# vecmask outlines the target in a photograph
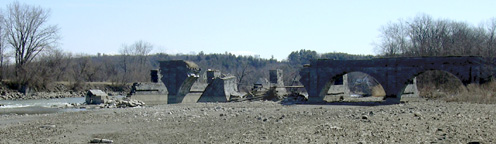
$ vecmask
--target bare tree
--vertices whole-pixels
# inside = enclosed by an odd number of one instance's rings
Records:
[[[23,74],[24,77],[29,83],[28,87],[32,89],[39,90],[47,90],[53,88],[53,84],[57,81],[61,81],[65,74],[69,66],[70,57],[70,53],[65,53],[58,49],[52,49],[49,51],[45,51],[35,58],[32,63],[27,63],[25,66],[33,70],[26,71],[27,74]]]
[[[136,42],[135,43],[133,46],[136,52],[136,56],[137,54],[139,57],[139,62],[141,65],[145,65],[147,60],[147,57],[153,48],[152,44],[151,44],[148,42],[146,42],[141,40]]]
[[[380,54],[388,57],[395,56],[451,56],[455,55],[460,56],[475,56],[494,57],[495,46],[496,20],[493,19],[489,21],[483,26],[475,27],[465,22],[460,22],[449,20],[435,20],[428,15],[422,14],[406,21],[400,21],[396,23],[389,23],[381,28],[381,41],[376,45]]]
[[[0,81],[3,80],[3,79],[5,75],[5,62],[4,64],[6,57],[5,59],[6,55],[5,53],[6,51],[6,44],[5,42],[6,38],[4,32],[5,34],[5,24],[3,22],[0,22]],[[0,14],[0,20],[3,21],[4,18],[3,15]]]
[[[238,90],[241,90],[241,87],[244,86],[248,86],[248,83],[246,81],[246,77],[252,73],[253,73],[253,69],[250,65],[245,62],[241,62],[235,70],[236,77],[237,79],[237,86]]]
[[[7,12],[6,16],[4,20],[6,35],[9,46],[13,48],[15,53],[16,75],[19,75],[20,70],[24,71],[23,68],[24,65],[30,62],[41,52],[46,49],[54,47],[60,37],[57,35],[59,28],[55,25],[48,25],[47,23],[50,11],[42,8],[38,6],[32,6],[24,4],[19,4],[19,2],[14,2],[7,6]]]
[[[495,48],[496,50],[496,17],[495,18],[491,18],[487,23],[486,25],[487,33],[487,45],[485,54],[492,56],[494,56],[496,53]]]
[[[381,31],[383,35],[381,35],[382,41],[380,44],[376,45],[378,47],[379,53],[383,54],[388,57],[395,56],[399,55],[399,54],[403,53],[410,47],[409,42],[408,32],[403,23],[390,23],[386,26],[381,27],[380,31]]]
[[[132,56],[136,56],[138,59],[139,64],[145,64],[147,60],[147,57],[153,48],[153,45],[150,43],[142,40],[138,40],[140,41],[136,41],[134,44],[127,46],[128,45],[123,45],[122,49],[120,51],[122,55]]]
[[[126,45],[124,44],[120,50],[122,63],[121,61],[121,66],[124,72],[120,81],[124,82],[139,81],[147,81],[148,77],[148,73],[151,68],[150,64],[148,62],[148,55],[154,47],[150,43],[140,40],[131,45]]]

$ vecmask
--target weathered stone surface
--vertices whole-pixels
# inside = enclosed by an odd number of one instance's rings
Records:
[[[117,100],[114,102],[113,103],[109,103],[105,106],[103,107],[115,107],[122,108],[131,107],[135,107],[144,106],[145,104],[145,102],[139,100],[127,98],[122,100]]]
[[[253,86],[252,90],[250,94],[246,96],[247,99],[252,100],[272,100],[276,101],[281,100],[286,96],[288,95],[288,93],[284,84],[283,79],[283,71],[279,69],[275,69],[277,70],[270,70],[269,73],[269,80],[268,80],[264,78],[259,78],[258,80]]]
[[[187,94],[186,94],[180,103],[197,103],[200,98],[201,98],[202,94],[202,92],[191,92]]]
[[[265,78],[259,78],[257,82],[255,83],[254,84],[252,89],[251,90],[250,94],[249,94],[245,97],[244,98],[251,100],[261,100],[270,88],[270,81]]]
[[[326,100],[333,101],[339,100],[345,97],[350,97],[350,91],[348,83],[348,75],[346,74],[342,76],[342,77],[335,81],[333,85],[331,85],[326,95]]]
[[[209,84],[216,78],[221,77],[221,72],[218,70],[208,69],[207,72],[207,83]]]
[[[159,70],[151,70],[150,72],[151,78],[151,82],[156,83],[157,83],[161,81],[160,78],[161,80],[161,75],[159,74]]]
[[[404,90],[404,91],[401,96],[402,97],[414,98],[418,98],[420,97],[419,95],[419,91],[418,91],[416,78],[412,78],[414,79],[410,82],[412,83],[408,83]]]
[[[284,87],[283,76],[283,71],[281,69],[278,69],[274,70],[270,70],[269,73],[269,81],[271,85],[271,87]]]
[[[229,77],[219,78],[215,78],[207,87],[198,101],[199,102],[226,102],[230,100],[231,96],[235,96],[239,97],[243,95],[238,92],[237,86],[236,77],[232,76],[227,76]]]
[[[269,88],[270,83],[269,82],[266,78],[259,78],[258,80],[254,85],[253,90],[258,89],[265,88]]]
[[[93,90],[89,90],[87,93],[85,100],[87,104],[100,104],[104,103],[109,100],[108,94],[100,90],[95,90],[95,89]]]
[[[169,103],[168,102],[168,91],[164,84],[161,80],[162,76],[159,72],[161,70],[151,70],[150,73],[151,78],[151,82],[148,82],[134,83],[128,96],[129,97],[136,100],[141,101],[150,105],[165,104]]]
[[[288,95],[288,94],[283,81],[283,72],[281,69],[277,69],[275,70],[271,70],[269,71],[270,87],[271,88],[269,91],[269,92],[274,94],[279,97],[283,96]]]
[[[199,77],[199,73],[200,69],[195,63],[189,61],[179,60],[173,60],[169,61],[160,61],[160,73],[162,76],[161,80],[166,86],[169,93],[168,99],[168,103],[179,103],[183,102],[184,97],[189,93],[193,85]]]
[[[301,81],[309,94],[309,102],[322,102],[325,95],[328,91],[330,86],[333,82],[333,78],[337,76],[356,71],[365,73],[375,78],[383,87],[386,94],[385,99],[387,103],[399,103],[402,94],[408,82],[412,80],[416,76],[428,70],[441,70],[452,74],[458,78],[465,85],[472,83],[481,83],[490,80],[494,72],[494,65],[480,57],[421,57],[417,58],[385,58],[369,60],[316,60],[307,65],[300,71]]]
[[[131,92],[133,94],[168,94],[168,93],[167,89],[163,83],[134,83],[132,87]]]
[[[198,81],[195,81],[191,87],[189,92],[186,93],[182,99],[183,100],[177,103],[196,103],[200,98],[202,94],[206,88],[208,84],[207,83],[203,83],[197,80]]]

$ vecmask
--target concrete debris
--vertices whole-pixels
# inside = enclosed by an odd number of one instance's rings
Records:
[[[328,96],[324,99],[331,101],[335,101],[343,99],[345,97],[351,97],[351,95],[348,83],[348,76],[349,75],[345,74],[344,75],[336,77],[332,85],[330,85],[328,92],[327,90],[327,94]]]
[[[169,61],[160,61],[160,70],[161,80],[164,84],[168,91],[168,97],[167,103],[171,104],[174,103],[182,103],[184,99],[191,90],[192,86],[196,83],[199,78],[199,72],[202,70],[194,62],[181,60],[173,60]]]
[[[110,103],[109,102],[110,106],[114,106],[118,108],[135,107],[140,107],[145,105],[145,103],[141,101],[133,99],[126,99],[122,100],[116,100],[115,103]]]
[[[259,79],[254,85],[252,90],[259,90],[265,88],[269,88],[270,83],[269,82],[266,78],[259,78]]]
[[[212,83],[214,79],[221,77],[221,72],[218,70],[208,69],[207,72],[207,82],[208,84]]]
[[[421,97],[419,96],[419,92],[417,87],[417,83],[416,76],[415,78],[407,83],[407,86],[406,86],[404,91],[401,96],[402,97],[417,98]]]
[[[236,77],[232,76],[227,76],[229,77],[220,78],[218,77],[213,80],[212,81],[206,88],[198,102],[226,102],[230,101],[232,96],[233,97],[241,98],[245,95],[239,92],[238,91],[237,86]]]
[[[308,100],[308,96],[302,95],[304,94],[297,93],[293,93],[291,94],[286,97],[285,97],[283,101],[280,102],[283,104],[288,104],[286,105],[295,104],[300,104],[304,103]]]
[[[267,89],[260,89],[264,91],[265,91],[263,98],[263,100],[269,100],[276,101],[283,100],[288,94],[288,93],[284,84],[283,79],[283,71],[279,69],[275,69],[277,70],[270,70],[269,73],[269,88]]]
[[[99,104],[106,103],[109,99],[108,94],[100,90],[94,89],[88,91],[85,100],[86,104]]]
[[[146,102],[153,105],[158,104],[190,103],[203,102],[225,102],[230,101],[231,97],[242,98],[245,94],[239,92],[237,88],[236,77],[232,76],[225,76],[218,70],[209,69],[205,72],[201,73],[201,69],[194,62],[181,60],[172,60],[168,61],[160,61],[160,69],[156,70],[152,70],[150,71],[152,82],[150,83],[137,83],[133,84],[132,90],[128,97]]]
[[[156,83],[152,82],[150,83],[134,83],[128,96],[130,98],[142,101],[150,105],[165,104],[167,104],[167,99],[168,93],[167,89],[163,83],[162,82],[158,82]]]
[[[100,90],[89,90],[86,99],[86,104],[89,105],[94,105],[98,106],[95,108],[117,108],[134,107],[138,107],[143,106],[146,104],[145,103],[139,100],[132,99],[128,97],[127,97],[123,99],[119,99],[116,97],[110,97],[104,92]],[[81,108],[86,107],[76,104],[68,104],[63,107],[68,108],[78,107]],[[95,106],[89,106],[90,108]]]
[[[288,94],[288,93],[285,87],[283,80],[283,72],[281,69],[277,69],[275,70],[271,70],[269,71],[270,87],[271,88],[273,93],[278,97],[282,97]]]
[[[225,76],[218,70],[209,69],[205,72],[201,74],[201,69],[194,62],[181,60],[172,60],[168,61],[160,61],[160,69],[156,70],[151,70],[150,73],[152,82],[148,83],[134,83],[132,89],[128,97],[144,101],[151,104],[163,104],[209,102],[218,102],[239,101],[247,98],[251,100],[256,97],[261,97],[260,99],[277,101],[282,100],[288,95],[286,88],[283,81],[283,71],[279,69],[269,71],[269,80],[260,78],[254,86],[252,93],[248,95],[244,93],[239,92],[236,77],[232,76]]]

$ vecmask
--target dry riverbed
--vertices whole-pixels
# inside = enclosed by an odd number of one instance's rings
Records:
[[[24,115],[0,115],[0,143],[87,143],[96,138],[101,138],[111,140],[115,143],[325,143],[329,142],[348,143],[415,143],[419,142],[462,143],[475,142],[496,143],[496,114],[495,105],[459,103],[448,103],[440,101],[430,101],[410,102],[394,105],[367,106],[347,105],[283,105],[271,101],[260,102],[214,103],[180,104],[154,106],[142,108],[124,108],[104,109],[48,114]]]

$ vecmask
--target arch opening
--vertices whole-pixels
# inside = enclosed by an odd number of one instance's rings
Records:
[[[466,88],[462,81],[455,75],[447,71],[439,70],[427,70],[419,73],[414,76],[408,80],[404,87],[404,91],[402,97],[402,98],[419,98],[436,99],[443,98],[452,97],[462,92],[466,92]],[[417,94],[414,94],[414,90],[411,89],[415,86]]]
[[[438,70],[430,70],[419,73],[415,76],[417,80],[417,84],[419,92],[419,96],[418,98],[437,99],[448,101],[464,102],[483,103],[496,103],[496,94],[495,96],[496,89],[493,88],[496,87],[496,82],[492,81],[480,84],[464,84],[460,78],[452,73],[446,71]],[[408,98],[404,99],[407,97],[402,96],[402,100],[412,100]]]
[[[366,73],[357,71],[348,72],[334,76],[328,83],[324,89],[325,93],[323,100],[328,102],[343,101],[382,101],[386,94],[384,89],[377,79],[370,75]]]

